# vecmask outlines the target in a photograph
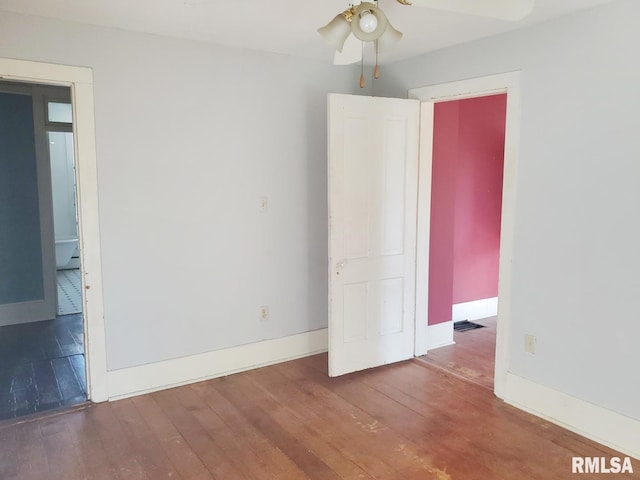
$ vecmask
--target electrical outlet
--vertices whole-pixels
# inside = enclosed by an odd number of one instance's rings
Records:
[[[269,310],[268,306],[264,305],[266,306],[261,306],[259,310],[259,317],[261,321],[267,321],[269,318]]]
[[[525,334],[525,352],[533,354],[535,353],[536,345],[536,339],[535,335]]]

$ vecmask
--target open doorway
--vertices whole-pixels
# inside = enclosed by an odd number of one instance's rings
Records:
[[[520,72],[509,72],[417,88],[409,90],[409,98],[420,100],[421,104],[420,162],[418,196],[418,215],[416,281],[416,330],[415,356],[419,357],[440,347],[454,344],[453,320],[429,325],[429,270],[431,195],[435,105],[439,102],[468,99],[506,93],[505,135],[504,140],[504,163],[502,187],[502,205],[500,219],[498,304],[495,347],[494,392],[499,398],[505,398],[508,376],[508,368],[510,356],[509,337],[511,314],[511,269],[514,240],[514,229],[516,214],[515,206],[521,108],[520,103]]]
[[[73,120],[70,88],[0,81],[0,122],[3,126],[0,159],[3,183],[1,221],[4,234],[0,236],[0,267],[3,279],[0,284],[0,420],[82,403],[87,401],[82,290],[81,285],[75,164],[73,140]]]
[[[79,241],[81,246],[83,307],[86,373],[88,399],[94,403],[108,400],[105,326],[102,287],[102,270],[99,221],[95,116],[93,86],[93,74],[90,68],[4,58],[0,58],[0,80],[33,84],[62,86],[70,88],[73,112],[73,132],[78,194]]]
[[[429,327],[453,329],[452,344],[439,345],[421,359],[493,390],[498,298],[498,284],[506,112],[506,92],[491,95],[440,102],[434,104],[432,175],[430,222],[429,265],[428,322]]]

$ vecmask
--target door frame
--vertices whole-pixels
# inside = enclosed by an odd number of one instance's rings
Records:
[[[95,403],[108,400],[107,382],[106,343],[105,336],[98,201],[97,165],[94,118],[93,75],[91,68],[70,66],[46,63],[0,58],[0,79],[4,80],[70,87],[74,119],[73,125],[77,187],[78,228],[80,246],[86,369],[87,373],[87,398]]]
[[[433,105],[438,102],[478,97],[502,93],[507,93],[503,183],[499,264],[498,312],[494,382],[494,393],[501,398],[505,397],[506,381],[510,355],[509,348],[509,340],[511,309],[512,262],[516,213],[516,187],[520,132],[520,83],[521,71],[505,73],[422,87],[409,90],[408,97],[421,100],[421,128],[419,165],[417,251],[416,280],[416,314],[415,355],[419,356],[427,353],[429,343],[428,316],[428,294],[429,248],[433,130]]]

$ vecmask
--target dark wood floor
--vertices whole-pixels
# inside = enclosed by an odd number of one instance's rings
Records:
[[[485,388],[460,379],[434,367],[414,360],[333,379],[326,377],[326,354],[312,357],[130,399],[96,405],[47,418],[0,427],[0,477],[4,480],[74,479],[135,480],[273,479],[296,480],[308,479],[475,480],[526,479],[557,480],[577,478],[571,472],[571,456],[613,456],[616,452],[504,404]],[[599,476],[586,474],[579,477],[592,480]],[[631,475],[619,475],[614,478],[635,478]],[[633,469],[640,471],[637,461]]]
[[[86,401],[86,390],[82,314],[60,316],[53,320],[0,327],[0,420],[26,415],[72,405]]]
[[[461,332],[454,332],[454,345],[439,348],[429,351],[427,355],[418,358],[419,359],[441,368],[451,373],[488,388],[493,391],[494,385],[494,375],[497,317],[493,317],[472,321],[485,327]]]

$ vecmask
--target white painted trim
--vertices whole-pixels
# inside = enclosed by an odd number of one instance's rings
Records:
[[[446,346],[455,344],[454,339],[454,328],[453,321],[448,321],[433,325],[429,325],[427,329],[428,331],[427,340],[428,338],[427,350],[430,350]]]
[[[95,402],[107,401],[107,374],[103,303],[98,201],[97,164],[95,140],[93,85],[92,71],[88,68],[0,58],[0,79],[31,82],[41,84],[70,86],[74,113],[74,138],[77,176],[79,215],[79,234],[81,245],[81,252],[83,296],[83,309],[85,329],[85,348],[87,367],[87,382],[89,399]]]
[[[282,338],[270,340],[169,360],[112,371],[108,371],[109,400],[124,398],[223,376],[328,351],[328,329],[323,329]]]
[[[488,298],[456,304],[452,305],[452,318],[454,322],[467,320],[471,321],[498,315],[497,314],[498,300],[497,296],[492,298]]]
[[[418,219],[430,217],[431,203],[431,192],[433,140],[434,104],[430,102],[422,102],[420,110],[420,131],[418,185],[417,232],[416,272],[415,339],[415,356],[420,356],[426,354],[428,350],[428,308],[427,295],[420,294],[420,292],[428,292],[429,286],[428,264],[429,260],[430,230],[430,221],[422,221]]]
[[[508,372],[506,376],[505,389],[505,401],[510,404],[535,415],[544,418],[569,430],[640,460],[640,421],[631,418],[533,382]]]
[[[506,73],[468,79],[446,83],[421,87],[409,90],[408,97],[430,102],[449,101],[456,98],[461,99],[480,97],[495,94],[504,93],[509,86],[521,72],[509,72]]]
[[[92,70],[89,68],[30,61],[0,58],[0,79],[20,81],[30,81],[36,83],[54,85],[68,86],[72,83],[82,83],[91,84],[93,80]]]
[[[408,92],[409,98],[415,98],[425,102],[431,102],[478,97],[499,93],[507,93],[504,165],[499,276],[499,289],[498,293],[499,303],[497,329],[495,372],[494,379],[494,391],[498,397],[504,398],[504,394],[509,357],[508,345],[511,298],[511,262],[513,249],[515,220],[516,179],[520,133],[520,72],[516,71],[413,89]],[[420,226],[420,222],[429,222],[430,215],[418,214],[418,235],[428,230]],[[430,186],[421,182],[419,186],[419,196],[430,192]],[[418,265],[420,276],[428,275],[428,262]],[[417,291],[417,297],[428,296],[428,290]],[[417,245],[424,245],[425,239],[418,237]],[[429,299],[417,298],[417,303],[426,303]],[[429,338],[420,340],[421,344],[429,344]],[[427,167],[421,164],[421,170]],[[427,336],[430,330],[426,329]]]

